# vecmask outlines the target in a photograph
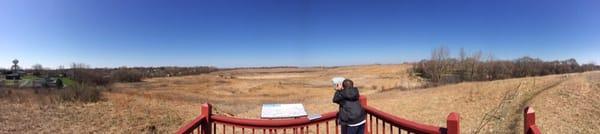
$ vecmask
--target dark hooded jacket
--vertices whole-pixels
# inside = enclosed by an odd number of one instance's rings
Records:
[[[360,122],[366,119],[366,113],[360,104],[359,99],[359,93],[358,89],[354,87],[355,88],[348,88],[336,91],[333,97],[333,102],[339,104],[338,121],[340,125],[346,125],[355,124]]]

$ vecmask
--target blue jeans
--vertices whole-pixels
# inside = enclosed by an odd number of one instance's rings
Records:
[[[362,125],[352,127],[344,125],[342,125],[341,130],[341,134],[364,134],[364,125],[366,124],[362,124]]]

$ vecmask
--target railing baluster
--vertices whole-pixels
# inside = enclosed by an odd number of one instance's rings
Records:
[[[200,131],[201,127],[199,125],[197,128],[197,133],[200,134],[201,134],[201,129]],[[192,133],[193,133],[193,132],[192,131]]]
[[[369,126],[368,130],[369,128],[369,133],[372,134],[373,132],[373,126],[372,128],[373,124],[373,120],[372,122],[373,118],[373,115],[369,114],[369,119],[370,117],[369,122]]]
[[[385,126],[386,126],[384,121],[382,121],[382,134],[385,134],[385,129],[386,131]]]
[[[306,128],[306,132],[304,133],[308,134],[308,129],[309,131],[308,126],[308,124],[307,126],[303,126]]]
[[[326,126],[325,129],[326,127],[326,134],[329,134],[329,121],[327,121],[325,122]]]
[[[320,130],[319,132],[319,123],[317,123],[316,126],[316,134],[319,134]]]
[[[309,132],[309,126],[307,124],[306,129],[306,133],[308,134]]]
[[[308,125],[304,127],[306,127],[306,133],[308,134],[309,132],[309,126]]]
[[[337,119],[335,121],[335,134],[339,134],[339,128],[338,130],[339,125]]]
[[[375,127],[375,133],[378,134],[379,122],[378,124],[379,120],[377,117],[375,121],[376,122],[375,125],[376,129]]]
[[[305,125],[305,133],[308,134],[310,129],[309,128],[308,124],[306,127]]]

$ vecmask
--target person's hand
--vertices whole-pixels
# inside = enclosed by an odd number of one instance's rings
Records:
[[[336,84],[336,87],[334,89],[337,91],[344,89],[343,88],[341,84]]]

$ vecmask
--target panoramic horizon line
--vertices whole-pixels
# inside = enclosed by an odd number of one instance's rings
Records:
[[[47,67],[41,64],[44,69],[54,70],[58,69],[62,66],[66,69],[71,69],[73,64],[82,64],[87,66],[91,69],[106,69],[129,68],[159,68],[163,67],[168,68],[168,67],[181,68],[207,67],[211,68],[222,69],[238,69],[251,68],[249,69],[256,68],[307,68],[330,67],[340,67],[357,66],[380,65],[393,65],[412,64],[417,63],[424,60],[431,60],[431,58],[427,58],[414,61],[390,62],[386,63],[373,62],[373,63],[344,64],[332,65],[279,65],[251,66],[253,65],[247,66],[226,66],[204,65],[193,65],[189,66],[183,65],[169,65],[147,66],[125,65],[111,66],[113,67],[107,66],[92,66],[89,64],[82,62],[72,62],[68,65],[60,65],[55,67]],[[550,60],[545,60],[538,57],[528,56],[520,56],[519,58],[507,59],[493,58],[494,61],[514,61],[519,59],[529,57],[527,58],[538,59],[544,62],[558,61],[562,61],[571,59],[575,59],[579,65],[588,64],[597,64],[593,61],[589,62],[584,62],[580,61],[575,58],[556,59]],[[20,68],[26,70],[32,69],[32,65],[38,65],[36,63],[26,67],[18,65]],[[0,69],[10,69],[11,65],[7,67],[0,65]],[[459,59],[459,57],[448,56],[449,59]],[[480,61],[486,61],[486,57],[485,59],[483,55],[480,59]]]

